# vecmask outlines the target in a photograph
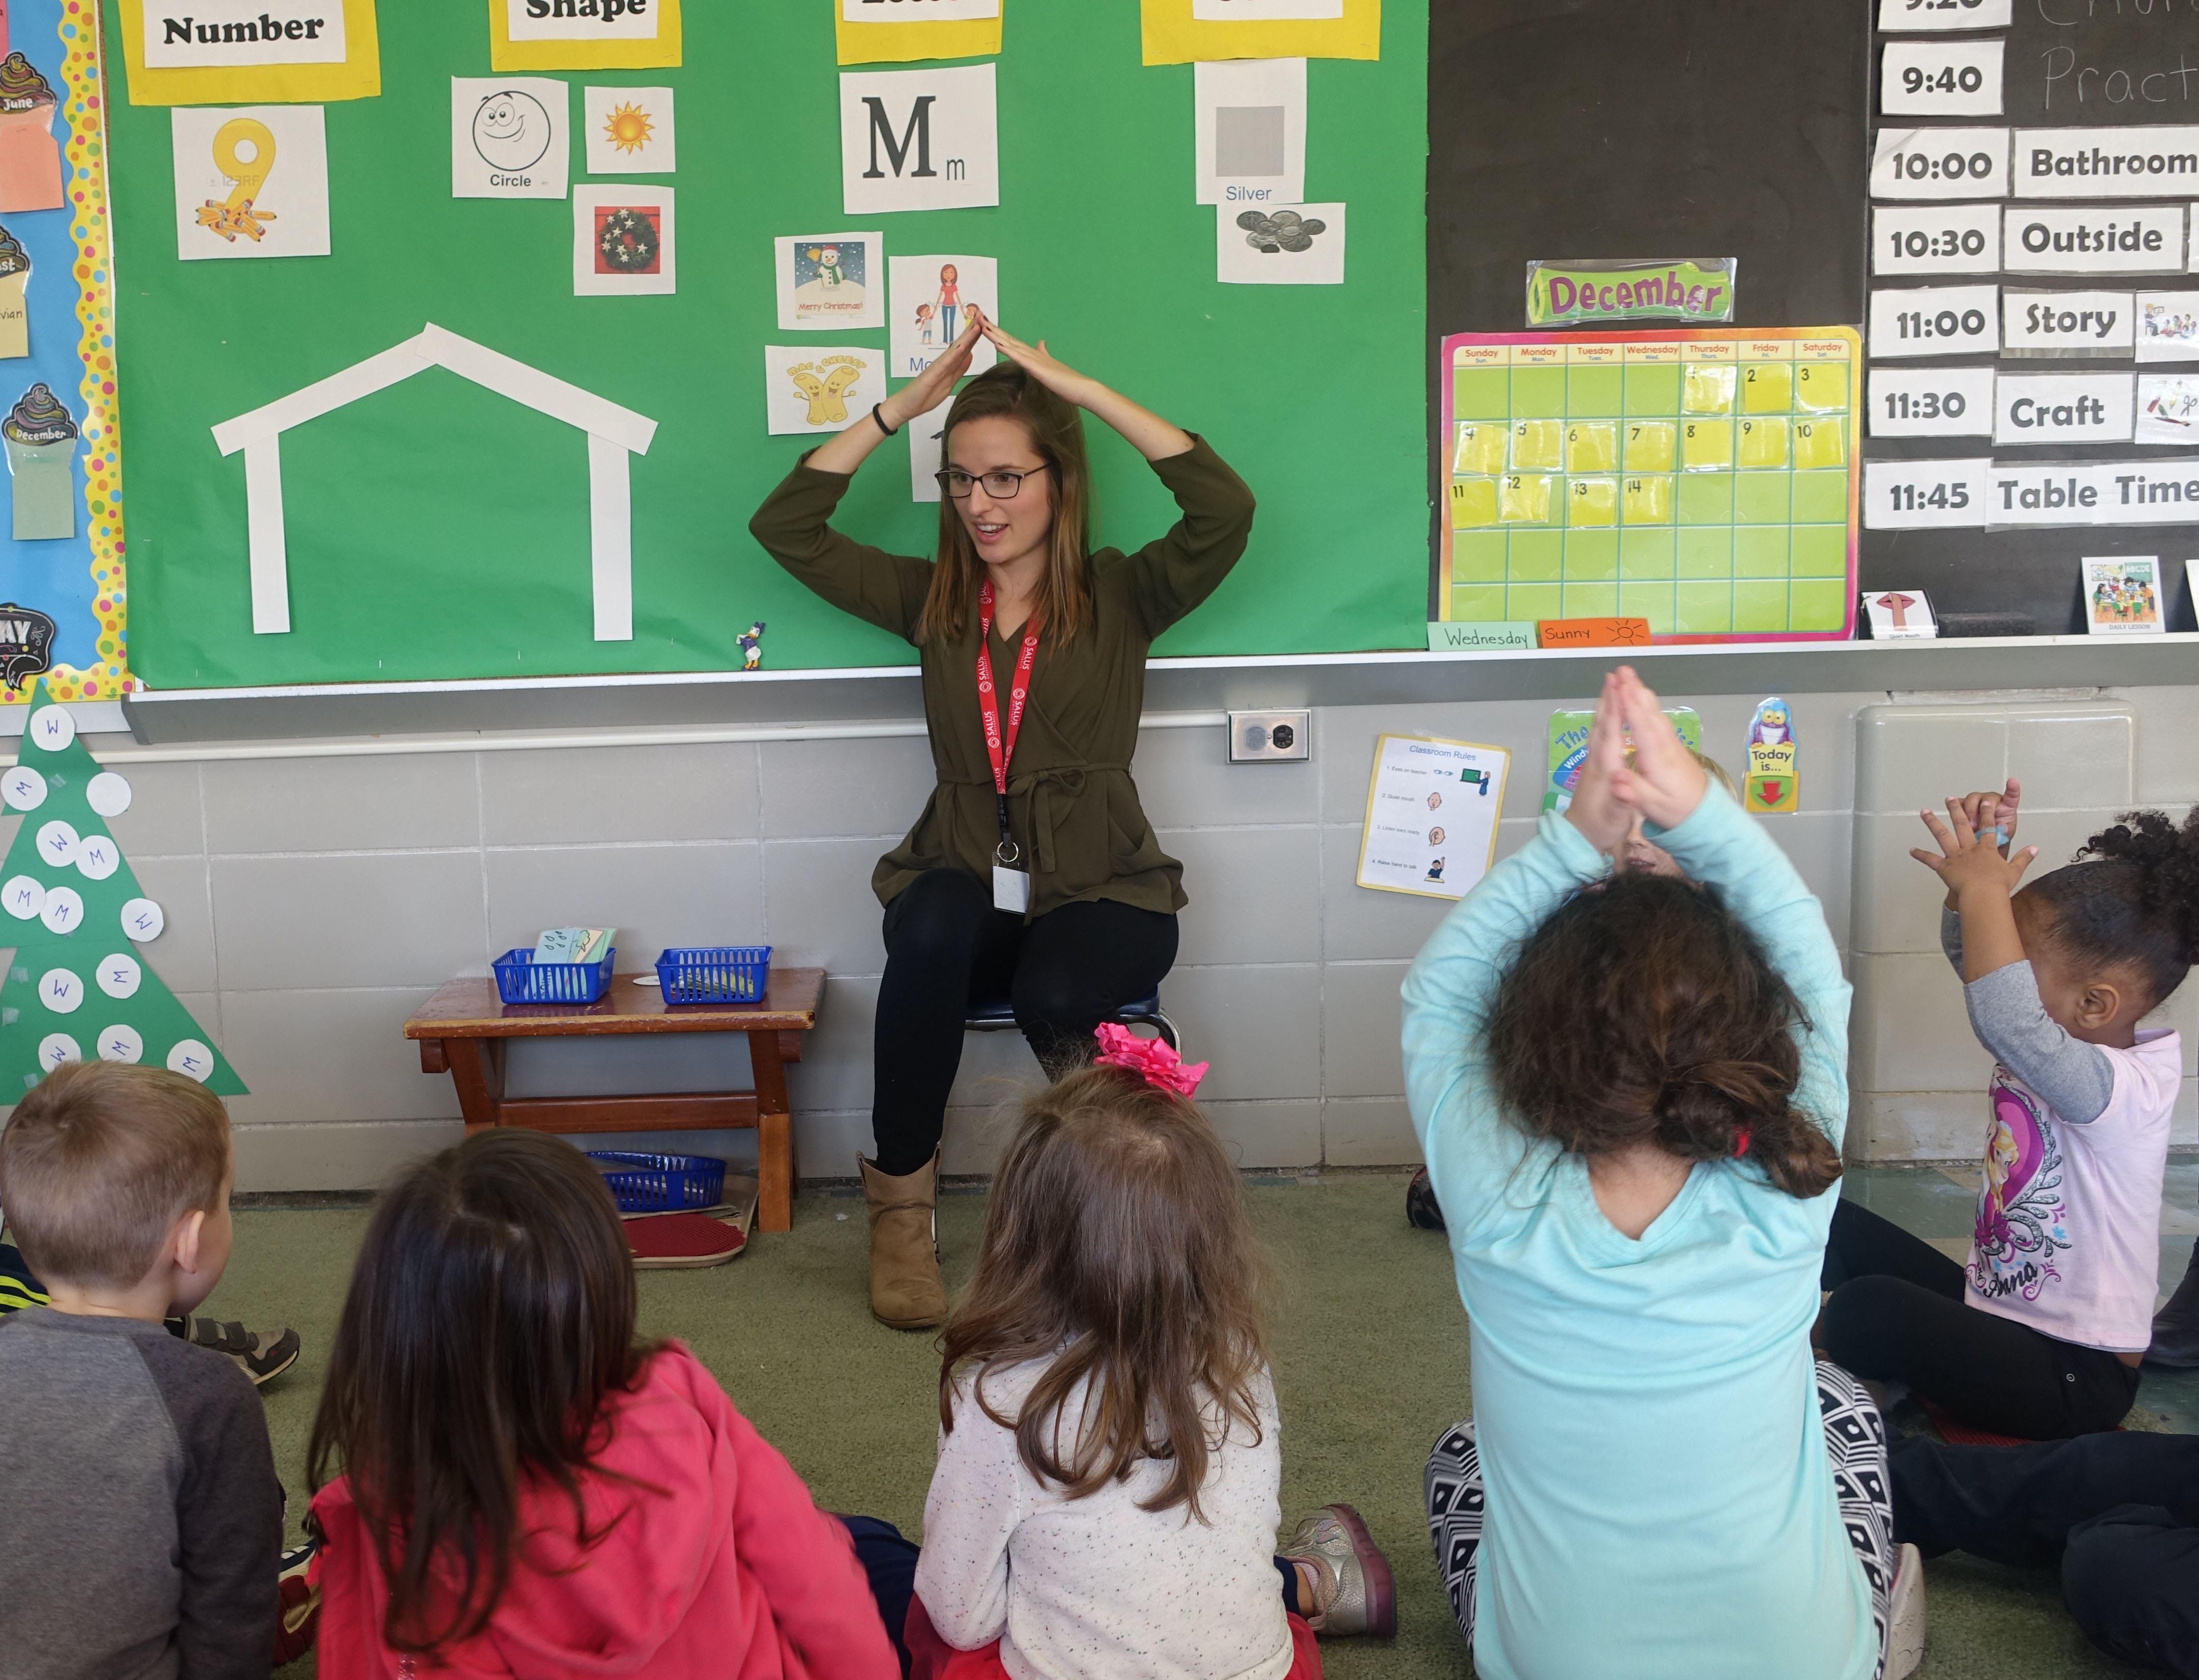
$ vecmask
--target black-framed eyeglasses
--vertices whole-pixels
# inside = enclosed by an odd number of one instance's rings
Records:
[[[1050,470],[1052,464],[1025,471],[996,470],[977,476],[952,468],[935,475],[945,494],[954,499],[966,499],[971,496],[974,487],[981,483],[989,499],[995,500],[1012,499],[1018,494],[1022,482],[1027,478]]]

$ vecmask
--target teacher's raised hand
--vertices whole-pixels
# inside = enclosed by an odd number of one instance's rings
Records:
[[[952,394],[955,382],[967,371],[984,322],[973,308],[969,321],[954,341],[907,386],[887,397],[874,412],[865,414],[808,455],[807,464],[818,471],[851,475],[880,443],[910,421],[932,411]]]
[[[1086,375],[1073,370],[1051,354],[1043,338],[1035,346],[1015,337],[972,309],[972,314],[995,349],[1035,380],[1064,400],[1088,411],[1112,428],[1151,462],[1188,452],[1194,446],[1191,435]]]

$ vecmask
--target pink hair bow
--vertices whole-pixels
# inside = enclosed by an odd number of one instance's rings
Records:
[[[1094,1065],[1125,1068],[1140,1075],[1150,1085],[1192,1098],[1210,1064],[1184,1064],[1175,1050],[1161,1039],[1144,1039],[1116,1023],[1102,1023],[1095,1031],[1102,1053],[1094,1059]]]

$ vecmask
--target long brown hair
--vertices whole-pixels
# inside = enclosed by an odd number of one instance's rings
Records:
[[[1023,1464],[1073,1501],[1129,1479],[1142,1459],[1168,1461],[1171,1473],[1143,1509],[1186,1506],[1196,1519],[1211,1458],[1238,1425],[1260,1440],[1257,1386],[1268,1364],[1259,1298],[1266,1270],[1236,1174],[1211,1126],[1195,1105],[1124,1069],[1094,1066],[1073,1073],[1029,1100],[993,1185],[976,1273],[943,1332],[939,1408],[943,1427],[953,1430],[958,1377],[995,1425],[1014,1429]],[[1051,1360],[1014,1419],[997,1412],[983,1393],[987,1377],[1026,1361]],[[1063,1404],[1086,1382],[1081,1429],[1065,1444]]]
[[[1646,1141],[1689,1162],[1745,1156],[1760,1165],[1776,1187],[1801,1199],[1821,1195],[1841,1174],[1840,1158],[1822,1128],[1791,1104],[1800,1071],[1794,1029],[1804,1023],[1799,1002],[1747,930],[1706,890],[1681,880],[1628,872],[1572,896],[1526,939],[1502,981],[1487,1033],[1499,1096],[1512,1119],[1531,1134],[1554,1139],[1570,1152],[1594,1156]]]
[[[1092,612],[1089,563],[1090,480],[1080,411],[1012,364],[1004,361],[968,382],[951,405],[942,433],[942,467],[957,425],[989,417],[1012,418],[1024,428],[1050,480],[1054,500],[1047,563],[1032,609],[1047,631],[1066,641],[1087,627]],[[914,637],[919,645],[961,635],[971,624],[985,569],[952,498],[941,498],[938,555]]]
[[[521,1129],[491,1129],[408,1169],[377,1200],[347,1297],[309,1448],[309,1477],[318,1488],[340,1460],[390,1590],[383,1636],[394,1649],[423,1652],[473,1636],[485,1625],[511,1575],[522,1485],[545,1479],[572,1501],[576,1537],[589,1544],[580,1473],[604,1445],[607,1397],[633,1385],[653,1347],[637,1344],[635,1275],[615,1205],[599,1173],[570,1144]]]

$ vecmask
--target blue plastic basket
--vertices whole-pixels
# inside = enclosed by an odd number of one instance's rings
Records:
[[[761,1004],[767,994],[772,946],[752,947],[672,948],[662,953],[655,965],[665,1004]]]
[[[491,966],[504,1004],[591,1004],[601,1000],[611,983],[615,952],[613,946],[597,964],[535,963],[531,948],[514,948],[495,960]]]
[[[713,1207],[721,1203],[727,1164],[722,1158],[623,1152],[587,1152],[587,1158],[606,1169],[604,1175],[621,1213],[657,1212]]]

